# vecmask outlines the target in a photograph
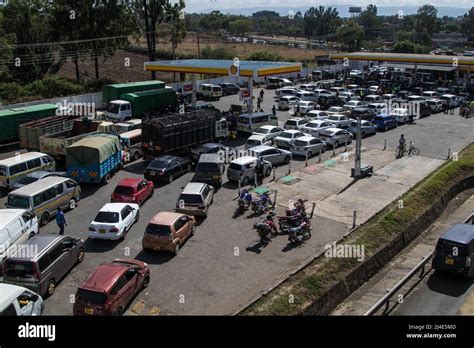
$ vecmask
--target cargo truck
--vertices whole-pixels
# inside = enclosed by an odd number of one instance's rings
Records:
[[[221,117],[221,113],[217,110],[206,109],[187,112],[183,114],[171,114],[160,117],[154,117],[150,114],[142,121],[142,143],[144,158],[151,159],[160,155],[173,153],[176,154],[188,152],[194,147],[209,142],[228,137],[229,133],[227,120]]]
[[[39,138],[43,136],[69,130],[73,128],[74,120],[65,114],[64,116],[54,116],[43,118],[22,124],[19,127],[19,133],[20,147],[29,151],[40,151],[40,143]]]
[[[37,105],[19,108],[0,110],[0,143],[5,143],[14,141],[19,138],[19,126],[24,123],[49,116],[55,116],[58,106],[54,104],[40,104]]]
[[[67,148],[66,151],[66,158],[67,176],[80,183],[100,183],[107,184],[110,180],[112,174],[121,168],[122,164],[122,154],[120,140],[119,136],[108,134],[98,134],[85,137]]]
[[[159,112],[175,111],[178,103],[176,92],[170,87],[166,87],[166,88],[141,92],[130,93],[122,94],[119,100],[111,100],[107,108],[106,117],[110,120],[122,122],[134,118],[142,118],[146,113],[154,111]]]
[[[122,95],[129,93],[133,93],[152,90],[163,89],[165,88],[165,83],[161,81],[144,81],[140,82],[128,83],[108,85],[103,86],[102,91],[103,100],[104,106],[107,106],[111,101],[116,100],[120,100]]]
[[[64,162],[66,155],[66,148],[71,145],[94,132],[96,132],[101,122],[97,121],[79,120],[77,119],[73,121],[73,127],[56,133],[45,135],[39,138],[40,152],[46,153],[55,158],[58,163]]]

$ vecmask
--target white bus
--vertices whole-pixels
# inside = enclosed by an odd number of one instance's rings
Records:
[[[259,127],[267,125],[271,125],[278,126],[278,120],[272,113],[260,112],[256,112],[258,113],[244,114],[240,115],[237,120],[237,130],[243,132],[251,133]]]

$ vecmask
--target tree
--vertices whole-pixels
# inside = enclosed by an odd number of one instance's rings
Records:
[[[199,27],[207,31],[213,31],[215,32],[224,27],[224,15],[219,11],[212,11],[211,13],[204,16],[199,22]]]
[[[303,18],[304,24],[304,31],[309,40],[315,36],[322,36],[324,37],[331,33],[334,33],[337,27],[340,22],[339,14],[336,8],[320,6],[317,9],[313,7],[306,11]]]
[[[353,20],[349,20],[346,24],[339,26],[336,32],[336,40],[345,46],[349,51],[353,51],[357,50],[361,48],[364,35],[364,31],[363,27]]]
[[[358,16],[357,20],[360,25],[365,31],[365,35],[366,39],[371,40],[375,39],[377,37],[377,33],[376,29],[380,26],[381,22],[380,18],[377,15],[377,6],[370,4],[365,11],[364,11]]]
[[[229,22],[229,30],[232,34],[241,36],[245,36],[245,34],[251,31],[253,27],[252,23],[250,20],[242,19],[238,19],[240,20],[235,20],[231,22]]]
[[[416,19],[416,28],[418,32],[425,31],[431,36],[435,32],[437,24],[437,9],[433,5],[427,4],[420,7],[417,12]]]
[[[427,53],[428,49],[427,47],[417,44],[413,43],[412,41],[406,40],[402,40],[396,42],[393,47],[393,52],[400,53]]]
[[[472,40],[474,39],[474,7],[472,7],[469,11],[468,13],[464,14],[464,15],[461,20],[461,29],[462,33]]]

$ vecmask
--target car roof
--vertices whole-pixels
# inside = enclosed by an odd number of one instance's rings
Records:
[[[138,185],[138,183],[139,183],[145,179],[137,178],[124,178],[126,179],[122,179],[117,185],[117,186],[121,186],[134,187]]]
[[[329,122],[326,120],[313,120],[309,122],[304,126],[306,126],[310,124],[319,124]]]
[[[312,136],[306,136],[308,135],[304,136],[296,139],[299,141],[309,141],[315,139],[316,139],[316,138]]]
[[[301,117],[300,117],[294,117],[287,120],[288,121],[300,121],[305,119]]]
[[[180,213],[172,212],[160,212],[154,216],[149,222],[149,223],[154,224],[167,225],[171,225],[179,218],[186,215]]]
[[[28,152],[22,154],[11,157],[1,160],[0,161],[0,166],[10,166],[15,164],[19,162],[23,162],[26,161],[43,156],[47,156],[46,155],[45,153],[35,152]]]
[[[240,165],[243,165],[249,163],[254,162],[258,159],[256,157],[252,156],[242,156],[230,162],[232,163]]]
[[[118,213],[126,206],[131,204],[125,203],[106,203],[100,210],[100,212],[116,212]]]
[[[53,175],[53,173],[49,171],[36,171],[31,173],[30,173],[26,175],[27,177],[36,178],[42,178],[44,176],[49,175]]]
[[[44,235],[36,235],[31,238],[24,244],[13,253],[8,259],[27,260],[36,260],[39,255],[53,243],[58,240],[65,238],[64,236]],[[30,247],[34,246],[34,248]]]
[[[292,134],[301,132],[298,130],[283,130],[285,131],[281,133],[291,133]]]
[[[71,179],[65,177],[53,176],[49,176],[47,177],[32,183],[24,186],[18,189],[11,192],[11,194],[18,195],[33,195],[38,193],[42,191],[46,188],[52,186],[65,182]]]
[[[16,298],[26,290],[28,290],[26,288],[11,284],[0,283],[0,312],[4,311]]]
[[[258,128],[261,129],[259,128],[268,129],[270,130],[275,128],[279,128],[281,127],[270,125],[264,125],[260,127]]]
[[[463,244],[467,244],[471,242],[474,238],[474,225],[472,224],[459,223],[454,225],[446,232],[441,236],[441,240],[442,239],[459,243]]]
[[[323,132],[337,132],[341,130],[340,128],[332,127],[330,128],[328,128],[322,131]]]
[[[112,262],[108,263],[100,264],[79,287],[81,288],[94,291],[103,292],[108,292],[114,285],[117,279],[125,273],[130,267],[129,265]]]
[[[155,160],[166,161],[170,161],[175,159],[179,157],[176,156],[168,155],[164,155],[156,157],[153,161]]]
[[[274,147],[267,145],[260,145],[255,147],[254,147],[249,150],[252,152],[260,152],[270,149],[275,149]]]
[[[207,184],[195,182],[190,182],[192,183],[188,183],[183,190],[182,194],[196,194],[201,192],[204,186]]]
[[[251,139],[254,140],[263,140],[267,137],[265,135],[259,134],[252,134],[247,140],[247,141]]]
[[[20,209],[0,209],[0,230],[7,226],[9,224],[14,220],[23,215],[28,210]]]

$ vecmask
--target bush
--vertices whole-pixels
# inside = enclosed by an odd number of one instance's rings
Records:
[[[259,61],[282,61],[283,57],[273,52],[267,51],[255,51],[257,52],[253,52],[249,57],[248,55],[248,60]]]
[[[71,95],[80,94],[84,92],[84,87],[75,83],[61,78],[56,76],[48,76],[43,79],[35,81],[27,85],[25,88],[29,93],[27,94],[36,94],[41,96],[44,98],[52,98],[66,96]]]
[[[235,55],[234,51],[224,47],[211,48],[210,46],[205,46],[201,51],[201,57],[204,59],[217,59],[230,60],[234,59]]]

